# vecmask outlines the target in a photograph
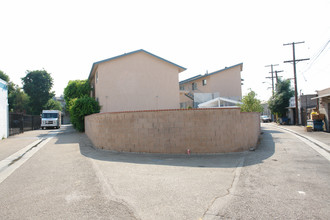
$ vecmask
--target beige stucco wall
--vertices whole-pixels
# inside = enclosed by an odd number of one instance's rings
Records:
[[[239,100],[242,98],[241,81],[241,77],[242,65],[238,65],[231,68],[226,69],[218,73],[210,75],[206,75],[203,77],[180,85],[184,85],[184,89],[194,93],[216,93],[218,92],[221,97],[227,97],[235,100]],[[197,90],[192,90],[192,83],[197,83]],[[180,103],[187,101],[184,96],[180,96]],[[202,82],[206,78],[206,85],[203,85]]]
[[[219,92],[220,96],[223,97],[230,97],[235,98],[233,97],[241,98],[242,96],[241,83],[241,73],[240,75],[241,70],[241,66],[237,66],[223,71],[219,73],[214,74],[210,76],[210,82],[208,86],[210,86],[210,91],[215,92]]]
[[[169,110],[115,113],[101,113],[92,115],[85,117],[85,132],[96,148],[118,151],[177,154],[182,154],[186,153],[187,149],[191,149],[191,153],[221,153],[243,151],[256,146],[260,132],[260,128],[259,113],[241,113],[239,108],[229,108],[225,109],[206,109],[184,110]]]
[[[193,100],[189,98],[185,95],[185,92],[181,91],[180,92],[180,97],[179,95],[180,99],[180,103],[185,103],[185,108],[192,107],[193,107]],[[181,106],[180,107],[181,109]]]
[[[178,89],[179,91],[178,78],[179,68],[144,52],[138,52],[105,62],[98,64],[93,73],[94,74],[90,81],[94,83],[95,93],[95,97],[99,102],[101,106],[101,112],[106,112],[129,111],[135,110],[168,109],[174,109],[179,108],[179,98]],[[95,75],[96,71],[98,75],[98,80],[95,80]]]

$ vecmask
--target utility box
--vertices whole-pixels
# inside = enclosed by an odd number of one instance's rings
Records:
[[[313,121],[314,125],[314,131],[323,131],[323,124],[322,120],[315,120]]]

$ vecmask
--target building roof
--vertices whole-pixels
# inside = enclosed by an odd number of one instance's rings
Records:
[[[219,73],[232,68],[239,66],[241,66],[241,71],[243,67],[243,63],[240,63],[235,65],[228,67],[223,68],[225,69],[218,70],[211,73],[206,74],[202,75],[200,74],[198,75],[187,79],[179,82],[180,84],[184,84],[195,80],[215,74]]]
[[[103,60],[96,62],[93,63],[88,79],[90,78],[92,74],[94,69],[101,63],[106,62],[122,57],[136,53],[141,52],[143,52],[152,56],[156,58],[166,62],[179,68],[180,72],[181,72],[187,69],[183,67],[167,60],[151,53],[145,50],[141,49],[139,50],[138,50],[127,53],[117,56]]]
[[[231,103],[236,105],[243,104],[243,103],[238,101],[222,97],[217,97],[217,98],[207,101],[198,105],[199,108],[211,108],[215,106],[219,107],[218,105],[220,101]]]
[[[313,98],[310,99],[312,100],[326,97],[330,97],[330,93],[328,94],[321,95]]]

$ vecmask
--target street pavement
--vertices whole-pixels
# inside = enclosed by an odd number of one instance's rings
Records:
[[[252,154],[247,154],[245,160],[238,183],[234,192],[229,195],[223,206],[220,207],[211,215],[206,216],[202,219],[330,219],[330,187],[329,183],[330,177],[330,165],[329,160],[324,157],[304,142],[282,129],[289,129],[303,135],[303,131],[300,128],[292,126],[287,127],[278,126],[274,124],[262,124],[262,129],[263,133],[257,150]],[[322,132],[323,134],[312,133],[313,138],[320,140],[330,138],[330,134]],[[261,158],[263,163],[255,163]]]
[[[85,134],[76,132],[70,127],[64,127],[58,131],[54,130],[27,132],[22,135],[14,136],[0,142],[0,151],[9,151],[7,147],[14,146],[16,150],[34,142],[38,137],[51,138],[46,144],[31,156],[28,151],[29,159],[0,183],[0,215],[6,219],[130,219],[198,219],[202,217],[217,197],[227,195],[237,175],[237,167],[241,167],[245,153],[195,156],[177,155],[169,155],[118,153],[94,149]],[[28,140],[26,144],[21,144],[24,137]],[[55,132],[57,136],[50,136]]]
[[[116,201],[109,199],[104,195],[91,163],[85,156],[81,155],[79,141],[84,141],[85,135],[74,131],[71,127],[62,127],[61,130],[44,130],[34,131],[34,137],[51,138],[46,145],[41,148],[28,160],[16,170],[0,184],[0,215],[2,219],[135,219],[134,214],[128,207]],[[19,137],[32,136],[30,132],[24,133],[26,134],[14,136],[3,141],[7,144],[10,142],[17,148],[21,142]],[[2,151],[3,147],[1,140],[0,148]],[[58,133],[55,137],[52,135]],[[23,148],[24,144],[19,146]]]
[[[4,179],[0,184],[0,216],[4,219],[197,219],[330,219],[330,171],[330,161],[285,128],[305,136],[302,130],[295,126],[281,127],[274,124],[262,124],[262,133],[258,147],[255,151],[226,154],[204,155],[170,155],[121,153],[95,149],[85,134],[74,131],[71,126],[65,126],[58,130],[41,130],[28,132],[0,141],[0,174]],[[310,137],[328,144],[329,133],[320,134],[313,132]],[[28,146],[29,151],[11,165],[7,161],[12,160],[14,154]],[[3,175],[11,168],[17,166],[8,176]],[[8,166],[1,167],[6,162]]]

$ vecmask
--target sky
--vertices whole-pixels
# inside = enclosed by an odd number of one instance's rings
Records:
[[[274,70],[284,70],[280,74],[284,79],[293,78],[293,64],[283,62],[292,59],[292,46],[283,46],[283,44],[295,42],[306,42],[296,45],[296,59],[310,58],[311,60],[297,63],[298,92],[305,94],[315,94],[315,90],[320,90],[330,87],[330,0],[279,0],[275,1],[257,0],[233,0],[229,1],[213,0],[196,1],[192,0],[169,0],[163,1],[131,0],[111,1],[59,0],[55,1],[41,0],[0,0],[0,69],[6,73],[15,84],[21,85],[21,78],[26,75],[26,71],[45,69],[54,79],[53,89],[59,97],[70,80],[87,79],[93,63],[105,59],[139,49],[143,49],[186,68],[179,76],[179,81],[196,75],[214,71],[243,62],[243,70],[241,75],[244,80],[242,88],[242,95],[246,95],[250,88],[257,93],[259,99],[268,100],[271,95],[271,80],[264,77],[271,77],[269,64],[280,64]]]

